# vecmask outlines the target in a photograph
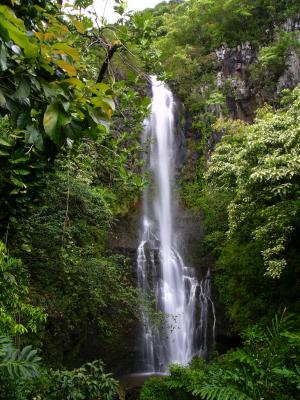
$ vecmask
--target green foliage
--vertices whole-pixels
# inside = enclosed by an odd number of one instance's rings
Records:
[[[27,396],[43,399],[56,400],[64,399],[68,400],[95,399],[112,400],[117,392],[118,386],[118,382],[109,374],[105,373],[103,363],[98,360],[84,365],[79,368],[70,371],[64,370],[55,370],[45,371],[41,378],[32,382],[32,388],[28,390]]]
[[[291,380],[286,380],[279,377],[276,371],[277,368],[281,368],[289,363],[293,369],[297,370],[297,364],[299,361],[299,344],[295,347],[285,336],[288,329],[291,329],[292,323],[291,318],[283,314],[281,317],[275,317],[270,327],[266,329],[262,329],[254,326],[246,331],[244,337],[245,347],[227,355],[228,359],[227,371],[218,383],[219,389],[213,384],[211,388],[204,389],[207,393],[207,398],[215,399],[219,395],[221,399],[226,398],[226,392],[228,388],[241,392],[240,398],[245,398],[258,399],[262,398],[269,399],[293,399],[297,390],[295,383]]]
[[[20,212],[24,206],[24,202],[28,201],[36,183],[43,174],[47,163],[45,157],[43,157],[38,149],[34,147],[30,139],[28,140],[27,134],[23,131],[19,129],[13,129],[8,117],[0,118],[0,164],[1,168],[0,175],[0,220],[2,235],[6,234],[9,229],[9,217],[15,218],[17,212]]]
[[[225,43],[231,48],[245,42],[250,42],[253,47],[272,41],[279,26],[289,17],[294,18],[298,13],[297,1],[292,1],[288,4],[283,1],[246,1],[230,0],[226,1],[218,0],[211,1],[201,0],[190,0],[190,1],[175,3],[168,6],[168,12],[166,12],[165,7],[158,5],[153,12],[155,18],[153,24],[156,25],[157,37],[153,47],[159,51],[161,60],[164,66],[169,72],[173,73],[174,79],[178,84],[178,90],[182,92],[182,85],[188,84],[187,79],[191,79],[196,82],[189,86],[190,90],[201,81],[202,76],[213,71],[214,65],[213,51]],[[275,46],[274,50],[279,56],[275,59],[281,61],[282,53],[289,50],[291,42],[286,40],[289,35],[285,35]],[[185,94],[189,98],[189,90]],[[261,58],[266,59],[266,55]]]
[[[40,376],[39,375],[39,363],[41,358],[37,356],[37,350],[33,350],[31,346],[27,346],[20,350],[15,348],[15,347],[9,338],[5,336],[1,336],[0,339],[0,369],[6,371],[12,379],[28,379]]]
[[[96,83],[97,75],[110,44],[122,44],[116,37],[114,28],[107,26],[97,30],[89,18],[81,13],[81,8],[90,5],[91,1],[76,1],[74,6],[60,7],[57,1],[27,1],[17,0],[0,6],[0,230],[1,237],[6,244],[0,243],[0,264],[2,277],[0,287],[0,333],[14,336],[19,347],[21,334],[29,336],[23,340],[41,345],[46,366],[71,367],[102,356],[113,370],[130,368],[133,356],[130,352],[134,338],[133,331],[137,318],[137,294],[129,268],[129,260],[124,256],[109,253],[108,236],[114,220],[134,206],[144,184],[140,171],[141,166],[139,136],[142,122],[148,110],[149,99],[141,93],[146,93],[145,85],[134,76],[131,83],[113,78],[111,83]],[[104,371],[101,361],[87,364],[76,370],[49,371],[30,383],[15,379],[0,371],[0,399],[26,400],[30,398],[77,399],[93,398],[112,399],[116,391],[116,381]],[[35,352],[28,346],[21,350],[13,350],[5,356],[5,363],[13,373],[30,371],[34,377],[34,363],[38,361]],[[123,25],[123,40],[133,41],[136,49],[142,48],[146,52],[151,35],[151,29],[144,20],[144,40],[134,40],[139,30],[138,24]],[[118,2],[118,12],[123,16],[125,4]],[[47,317],[43,309],[48,315],[45,331],[40,329]],[[17,258],[10,257],[6,248]],[[115,110],[114,121],[110,120]]]
[[[114,109],[112,98],[113,93],[108,85],[94,82],[90,80],[83,80],[80,76],[82,69],[80,54],[74,46],[75,39],[72,32],[85,29],[82,23],[73,16],[68,17],[51,1],[47,9],[35,6],[39,14],[32,19],[30,27],[26,27],[23,20],[17,17],[12,8],[2,5],[0,9],[1,31],[0,29],[1,51],[0,75],[6,79],[1,79],[0,92],[2,112],[10,115],[14,127],[23,130],[27,143],[32,145],[49,156],[54,157],[58,148],[70,141],[75,141],[83,136],[95,137],[106,127]],[[16,12],[20,11],[16,4]]]
[[[11,228],[11,241],[14,248],[23,243],[27,246],[15,250],[24,260],[30,272],[34,289],[31,294],[35,302],[44,307],[48,315],[47,331],[44,336],[44,347],[48,361],[57,366],[62,363],[73,364],[78,357],[81,361],[82,353],[91,339],[103,344],[95,354],[103,357],[109,363],[126,351],[126,346],[119,350],[117,345],[126,339],[136,316],[137,294],[129,278],[127,261],[124,257],[110,256],[106,249],[107,235],[112,222],[113,214],[112,210],[120,207],[115,195],[108,187],[98,184],[94,187],[94,180],[101,178],[101,166],[98,162],[98,153],[91,151],[89,157],[83,153],[69,159],[67,166],[62,165],[63,171],[48,176],[43,180],[38,198],[28,209],[28,213]],[[60,346],[67,350],[62,353]],[[90,173],[96,168],[95,175]],[[92,150],[92,144],[87,149]]]
[[[46,308],[48,315],[48,328],[52,333],[46,333],[44,338],[47,360],[56,365],[63,363],[72,364],[82,357],[92,337],[103,344],[97,351],[111,364],[117,365],[116,359],[122,357],[128,350],[126,345],[120,346],[121,342],[128,341],[131,324],[135,321],[137,296],[129,277],[127,260],[123,257],[111,257],[107,250],[107,239],[114,217],[126,213],[135,201],[145,183],[139,174],[140,164],[139,157],[141,149],[139,144],[140,124],[144,117],[149,101],[124,85],[124,81],[113,84],[118,96],[118,106],[110,133],[103,131],[97,141],[85,139],[81,145],[75,145],[70,149],[61,152],[53,166],[31,186],[30,195],[25,198],[26,213],[19,210],[18,218],[10,218],[8,241],[16,253],[25,260],[31,275],[34,288],[31,293],[34,301]],[[59,351],[62,345],[66,352]]]
[[[190,1],[165,3],[160,4],[151,12],[156,36],[153,36],[152,51],[158,53],[159,61],[155,66],[158,72],[163,71],[170,75],[170,82],[176,94],[184,104],[184,112],[187,117],[186,130],[198,146],[188,158],[182,182],[182,192],[185,203],[190,207],[199,207],[199,202],[195,194],[202,190],[204,181],[203,177],[206,161],[218,140],[212,126],[218,117],[226,117],[229,111],[233,114],[235,109],[243,111],[246,103],[245,119],[251,120],[255,101],[260,104],[266,101],[278,104],[277,83],[286,66],[290,52],[299,50],[299,43],[297,39],[298,32],[283,32],[283,24],[288,20],[297,22],[298,14],[297,1],[277,1],[269,0],[263,1],[215,0],[211,1],[201,0],[188,0]],[[237,67],[236,72],[232,71],[233,63],[239,64],[240,45],[245,43],[251,46],[253,59],[248,67],[248,61],[243,62],[241,70]],[[224,44],[234,49],[232,55],[229,49],[223,61],[218,60],[215,50]],[[237,56],[232,56],[236,52]]]
[[[28,274],[21,261],[8,256],[5,245],[0,240],[0,272],[1,276],[0,285],[0,333],[8,335],[18,335],[30,332],[37,332],[37,331],[45,321],[46,317],[42,309],[31,304],[29,300],[29,293]]]
[[[167,41],[174,46],[185,46],[189,45],[194,46],[200,43],[204,51],[208,52],[218,47],[225,42],[231,47],[233,47],[240,43],[248,41],[254,44],[268,40],[273,37],[276,28],[288,18],[297,15],[298,9],[297,0],[291,1],[288,5],[285,1],[269,0],[262,1],[255,0],[250,3],[246,1],[230,0],[226,1],[216,0],[212,1],[202,0],[190,0],[190,1],[172,5],[168,8],[169,14],[164,11],[163,6],[161,11],[164,15],[159,14],[159,19],[162,42]],[[159,13],[160,7],[158,5],[156,13]],[[169,49],[168,54],[171,55],[172,49]],[[235,29],[231,29],[234,25]]]
[[[175,399],[169,391],[164,378],[154,377],[148,380],[144,383],[142,391],[140,397],[141,400],[168,400]]]
[[[299,88],[294,90],[294,101],[289,109],[273,113],[268,109],[260,112],[255,123],[247,128],[240,134],[223,140],[214,153],[208,173],[208,181],[211,186],[220,188],[230,192],[235,191],[235,197],[228,206],[228,221],[229,227],[228,234],[230,238],[244,231],[249,237],[262,244],[262,253],[268,276],[279,277],[287,263],[284,255],[290,236],[296,223],[299,208],[298,191],[299,172],[298,167],[299,139],[297,118],[299,106]],[[249,231],[245,232],[247,226]]]
[[[79,368],[72,370],[56,370],[40,368],[40,358],[36,356],[36,351],[29,346],[20,351],[16,350],[8,338],[1,337],[1,356],[0,371],[5,372],[0,375],[0,386],[1,390],[0,395],[1,399],[23,400],[36,399],[59,400],[64,399],[68,400],[95,399],[112,400],[117,392],[118,386],[118,382],[109,374],[105,373],[103,363],[99,360],[87,363]]]
[[[296,312],[299,305],[299,297],[296,290],[299,270],[298,234],[299,230],[299,175],[298,166],[299,140],[298,129],[299,87],[292,92],[287,93],[284,102],[285,107],[275,112],[266,107],[258,112],[255,124],[248,125],[240,121],[220,120],[213,126],[218,130],[222,130],[225,134],[211,157],[206,175],[207,180],[201,192],[197,191],[193,194],[198,206],[204,209],[206,230],[205,247],[208,254],[213,254],[216,260],[214,279],[233,330],[239,332],[250,324],[259,321],[265,321],[280,308],[286,307]]]
[[[0,336],[0,400],[26,400],[27,397],[23,396],[24,392],[23,388],[29,385],[30,386],[32,379],[39,379],[41,370],[40,365],[40,358],[37,354],[37,350],[33,350],[31,346],[27,346],[22,349],[17,349],[9,337],[5,336]]]
[[[90,1],[77,1],[75,6],[60,7],[56,1],[25,2],[21,0],[0,8],[1,27],[0,34],[0,105],[2,112],[0,123],[0,234],[12,254],[23,259],[23,263],[10,257],[11,265],[3,263],[3,273],[8,279],[3,281],[1,312],[4,334],[38,333],[47,363],[77,365],[102,353],[103,357],[116,366],[118,347],[136,319],[136,294],[128,270],[128,260],[123,256],[112,256],[107,248],[108,234],[115,217],[126,213],[136,201],[144,182],[140,175],[140,148],[138,135],[150,101],[138,92],[140,83],[111,80],[113,84],[95,83],[98,71],[105,57],[106,40],[100,31],[93,27],[91,20],[77,11],[89,5]],[[30,303],[40,305],[48,314],[47,328],[44,334],[39,330],[37,308]],[[97,354],[90,355],[91,340],[104,343],[104,349],[97,346]],[[106,34],[115,44],[115,31],[107,27]],[[117,109],[113,123],[111,117],[116,105]],[[12,272],[5,269],[14,265]],[[126,345],[120,351],[126,353]]]
[[[256,89],[257,90],[266,91],[271,99],[276,91],[276,87],[278,80],[285,70],[287,62],[287,57],[290,55],[291,51],[299,52],[299,43],[296,32],[280,32],[280,33],[274,42],[262,47],[259,51],[258,56],[258,62],[251,66],[251,78]]]
[[[61,371],[55,372],[53,377],[54,383],[55,399],[64,398],[70,400],[77,400],[89,398],[95,398],[100,397],[106,400],[112,400],[117,391],[118,385],[117,381],[111,377],[111,374],[105,374],[102,362],[98,361],[94,361],[94,362],[86,364],[80,368],[72,371]]]
[[[135,39],[135,43],[139,49],[139,56],[144,65],[147,70],[153,71],[153,67],[155,69],[157,61],[158,55],[156,51],[150,46],[156,34],[154,27],[154,20],[153,16],[150,12],[144,11],[146,12],[137,13],[133,14],[129,21],[130,32]]]

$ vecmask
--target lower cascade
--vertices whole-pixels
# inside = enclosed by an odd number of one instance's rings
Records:
[[[159,324],[155,324],[148,307],[142,307],[141,312],[142,317],[141,340],[141,355],[139,366],[143,372],[167,372],[169,363],[188,364],[195,355],[207,357],[210,345],[214,342],[216,321],[215,310],[211,295],[211,278],[209,269],[203,278],[199,279],[194,268],[185,265],[180,249],[180,233],[176,227],[175,212],[178,208],[175,192],[175,179],[177,148],[175,130],[176,103],[170,89],[155,77],[151,77],[152,89],[152,96],[151,113],[144,126],[142,141],[144,146],[149,148],[149,153],[145,152],[145,173],[151,183],[144,189],[143,198],[143,211],[140,241],[137,253],[137,267],[138,285],[143,294],[150,299],[153,294],[157,311],[163,311],[165,317],[163,330]]]

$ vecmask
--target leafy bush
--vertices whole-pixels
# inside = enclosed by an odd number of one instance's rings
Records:
[[[0,324],[0,333],[8,335],[18,335],[30,332],[37,332],[40,326],[45,322],[46,316],[42,309],[31,304],[29,300],[29,290],[28,273],[21,261],[8,255],[6,248],[3,242],[0,241]]]
[[[167,386],[164,378],[154,377],[152,377],[144,383],[140,397],[140,400],[170,400],[174,399]]]
[[[208,180],[212,186],[235,192],[234,200],[228,205],[229,238],[245,226],[245,221],[250,229],[249,235],[262,243],[262,254],[267,271],[267,275],[278,278],[286,265],[284,254],[290,236],[293,231],[299,210],[298,191],[298,183],[300,172],[298,165],[298,157],[300,145],[300,139],[298,129],[298,111],[300,99],[300,88],[295,88],[294,93],[294,101],[288,110],[284,110],[273,113],[267,108],[259,113],[256,122],[234,137],[225,137],[215,151],[210,164],[208,174]]]
[[[258,61],[250,67],[251,73],[252,84],[255,88],[256,91],[265,92],[265,97],[267,94],[269,98],[273,98],[277,88],[278,80],[287,67],[287,63],[288,57],[291,53],[293,51],[299,52],[300,46],[296,32],[281,32],[274,42],[270,43],[266,46],[264,46],[259,50],[258,57]]]
[[[118,387],[118,383],[111,375],[104,372],[103,364],[100,360],[85,364],[79,368],[72,370],[56,370],[41,368],[39,364],[40,358],[36,356],[36,352],[28,346],[21,351],[15,350],[13,352],[5,350],[5,358],[2,358],[0,366],[0,400],[30,400],[35,399],[44,400],[95,400],[100,398],[104,400],[112,400],[117,392]],[[2,348],[5,341],[5,348],[13,346],[7,339],[1,338]]]
[[[32,382],[32,387],[27,394],[28,398],[37,398],[53,400],[88,400],[95,400],[100,398],[104,400],[112,400],[117,392],[118,386],[118,382],[109,374],[105,374],[103,364],[100,360],[83,365],[82,367],[70,371],[64,370],[53,370],[45,371],[41,379]]]
[[[128,334],[136,318],[137,294],[130,277],[127,259],[123,256],[111,256],[106,249],[108,231],[112,221],[112,203],[116,200],[111,196],[112,192],[105,187],[88,185],[85,176],[75,177],[71,171],[68,175],[58,172],[47,176],[39,193],[38,201],[30,204],[27,216],[19,219],[14,227],[14,239],[10,239],[16,252],[25,261],[31,275],[32,289],[31,295],[34,302],[44,307],[48,314],[47,328],[43,336],[44,348],[44,356],[52,366],[59,367],[65,363],[70,366],[86,361],[86,349],[91,347],[91,342],[103,344],[89,352],[89,359],[96,357],[102,358],[107,363],[116,362],[116,358],[125,357],[126,349],[124,342],[133,336]],[[18,247],[22,242],[26,244],[26,248]]]
[[[22,350],[16,349],[11,340],[4,336],[0,336],[0,369],[4,369],[8,373],[11,378],[20,379],[28,379],[39,376],[39,363],[41,358],[37,356],[37,350],[33,350],[31,346],[25,346]]]

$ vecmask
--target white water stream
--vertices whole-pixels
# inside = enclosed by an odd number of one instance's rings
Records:
[[[149,154],[145,156],[145,171],[152,180],[150,185],[145,188],[143,196],[143,210],[141,238],[137,254],[137,271],[139,287],[146,296],[154,292],[156,309],[165,312],[166,318],[163,333],[154,321],[148,308],[142,308],[142,346],[141,369],[145,372],[159,371],[166,372],[170,363],[188,364],[195,354],[207,356],[210,337],[214,340],[216,322],[214,305],[211,299],[211,284],[209,271],[204,279],[198,280],[194,269],[186,266],[180,253],[177,241],[178,237],[174,221],[174,211],[177,206],[176,197],[174,193],[174,178],[176,167],[176,142],[174,132],[174,118],[176,111],[176,105],[172,93],[166,85],[152,77],[152,103],[150,117],[146,120],[142,140],[145,147],[149,146]],[[209,312],[213,322],[209,325]]]

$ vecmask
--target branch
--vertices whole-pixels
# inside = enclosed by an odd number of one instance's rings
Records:
[[[104,62],[103,63],[98,75],[97,82],[98,83],[102,82],[103,79],[106,73],[109,66],[111,60],[114,54],[118,49],[122,47],[122,43],[120,42],[116,42],[115,44],[111,45],[108,46],[107,51],[106,57]]]

